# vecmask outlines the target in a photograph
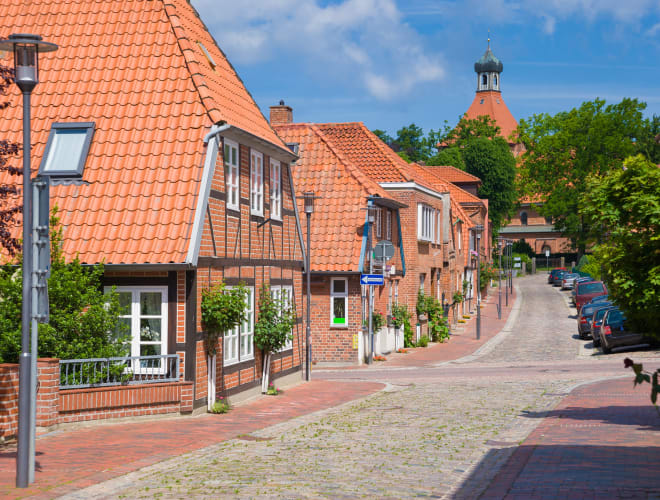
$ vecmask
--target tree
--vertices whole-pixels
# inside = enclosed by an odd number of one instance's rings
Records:
[[[266,393],[269,387],[270,367],[271,354],[282,349],[292,337],[292,330],[296,322],[295,307],[282,297],[273,297],[269,286],[263,284],[260,290],[259,315],[255,326],[254,339],[255,343],[263,352],[262,393]]]
[[[592,175],[588,180],[585,193],[580,202],[580,208],[585,217],[586,222],[594,226],[602,226],[604,240],[594,248],[594,256],[602,264],[610,295],[614,301],[625,312],[634,329],[660,338],[660,253],[660,169],[641,155],[626,159],[622,168],[600,175]]]
[[[379,129],[375,129],[371,131],[381,140],[390,147],[394,142],[394,139],[388,134],[384,131]]]
[[[397,137],[394,142],[399,153],[403,158],[410,162],[414,162],[425,161],[429,156],[430,149],[428,144],[425,139],[423,129],[412,123],[408,126],[405,126],[397,131]]]
[[[581,104],[580,108],[550,116],[546,114],[535,115],[526,120],[521,120],[517,131],[520,142],[527,148],[521,159],[520,169],[522,184],[527,195],[543,198],[543,205],[538,208],[542,215],[552,217],[555,228],[571,239],[583,254],[587,242],[595,237],[599,226],[587,226],[578,206],[586,188],[586,179],[593,175],[601,176],[620,168],[625,158],[638,152],[639,148],[638,141],[647,140],[651,132],[651,124],[641,115],[646,105],[636,100],[627,98],[616,104],[606,105],[605,101],[599,99]]]
[[[461,150],[456,145],[451,147],[448,147],[441,150],[435,155],[430,158],[427,162],[428,165],[449,166],[453,166],[461,170],[465,170],[466,169]]]
[[[15,197],[18,193],[16,184],[8,185],[0,184],[0,244],[7,252],[10,256],[14,256],[21,247],[20,241],[11,235],[11,228],[15,223],[15,216],[22,211],[22,205],[11,203],[10,199]],[[19,150],[19,144],[2,139],[0,139],[0,174],[6,172],[14,176],[23,175],[20,169],[9,164],[9,159],[17,154]],[[1,65],[0,66],[0,95],[6,95],[8,87],[13,83],[13,70]],[[4,109],[9,105],[8,101],[0,102],[0,111]]]
[[[469,140],[463,151],[463,156],[467,172],[480,178],[482,182],[478,192],[479,198],[488,198],[489,218],[493,226],[493,238],[497,235],[499,229],[504,221],[509,217],[517,198],[517,193],[515,187],[516,165],[515,160],[506,141],[500,137],[490,139],[486,137],[479,137]]]
[[[445,127],[445,134],[441,137],[439,142],[443,142],[449,146],[454,146],[459,148],[463,148],[469,144],[473,139],[480,138],[486,138],[493,139],[498,136],[501,129],[491,117],[484,115],[471,120],[465,116],[461,117],[457,125],[453,128]]]
[[[117,293],[113,291],[105,294],[100,286],[103,273],[103,266],[84,267],[77,258],[70,263],[66,263],[61,249],[62,233],[55,215],[51,218],[51,276],[48,281],[50,317],[49,324],[39,324],[38,356],[68,359],[125,356],[128,352],[126,333],[118,315],[122,312]],[[21,346],[22,270],[15,266],[4,266],[0,272],[0,362],[18,362]]]

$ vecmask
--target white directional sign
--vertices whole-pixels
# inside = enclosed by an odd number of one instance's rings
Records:
[[[384,276],[377,274],[362,274],[359,282],[363,285],[384,285]]]

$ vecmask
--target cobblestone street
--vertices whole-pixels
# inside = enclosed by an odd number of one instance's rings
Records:
[[[315,372],[315,378],[385,382],[386,389],[362,400],[301,417],[229,440],[140,470],[72,494],[67,498],[320,498],[403,498],[420,496],[454,498],[503,498],[512,486],[508,483],[503,487],[501,471],[510,469],[524,447],[520,446],[542,420],[578,385],[611,377],[630,376],[623,370],[622,353],[607,357],[590,355],[575,337],[575,320],[562,292],[545,285],[545,275],[517,279],[519,309],[503,332],[474,353],[461,359],[423,367],[397,367]],[[656,498],[660,493],[659,479],[651,477],[632,498]],[[658,433],[651,433],[650,459],[656,460],[660,446]],[[632,357],[658,359],[657,352],[648,350]],[[522,486],[520,498],[531,498],[529,482]],[[554,484],[543,499],[559,494],[559,485]],[[638,397],[647,404],[641,408],[652,410],[646,393]],[[610,489],[611,499],[618,496],[617,490]],[[498,486],[500,495],[488,496]],[[620,496],[631,497],[628,489]],[[593,389],[584,386],[587,395]]]

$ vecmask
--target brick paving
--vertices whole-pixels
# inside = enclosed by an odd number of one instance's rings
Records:
[[[475,342],[473,318],[450,342],[389,357],[388,361],[359,370],[314,370],[314,382],[293,388],[276,398],[262,398],[234,409],[230,414],[102,426],[51,434],[38,440],[42,471],[37,474],[37,484],[28,490],[13,490],[13,456],[0,453],[0,495],[12,498],[29,493],[45,499],[64,494],[66,498],[356,498],[366,496],[381,498],[406,498],[417,496],[452,498],[660,498],[658,424],[660,420],[648,400],[648,387],[632,390],[631,378],[623,369],[619,357],[581,357],[580,343],[573,338],[574,321],[558,291],[544,285],[544,275],[516,280],[520,293],[515,305],[513,299],[500,324],[494,325],[496,295],[491,295],[482,310],[484,323],[481,342]],[[660,363],[657,352],[646,352],[648,368]],[[575,387],[580,383],[624,375],[625,379],[603,381]],[[547,310],[541,315],[528,313],[533,305]]]

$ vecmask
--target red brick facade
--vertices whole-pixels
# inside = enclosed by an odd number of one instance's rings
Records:
[[[193,382],[181,382],[60,390],[60,374],[59,359],[38,359],[38,382],[36,427],[50,428],[58,424],[126,417],[144,416],[171,413],[191,413],[193,409]],[[10,438],[16,435],[18,427],[18,364],[0,364],[0,440]]]

